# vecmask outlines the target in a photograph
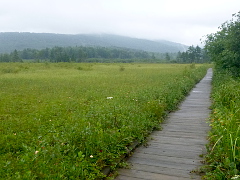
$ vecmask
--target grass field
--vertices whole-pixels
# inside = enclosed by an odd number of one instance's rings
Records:
[[[213,103],[212,108],[211,123],[212,129],[209,136],[210,143],[208,147],[208,154],[206,160],[208,164],[205,168],[207,172],[205,178],[210,180],[215,179],[240,179],[240,118],[240,79],[234,79],[228,74],[216,71],[214,72],[212,97]]]
[[[167,112],[175,110],[180,101],[184,98],[192,87],[205,75],[207,66],[203,65],[152,64],[105,64],[43,63],[1,63],[0,68],[0,141],[0,179],[101,179],[104,175],[100,172],[104,167],[109,166],[114,170],[120,157],[128,151],[127,147],[135,140],[143,141],[150,131],[159,126]]]

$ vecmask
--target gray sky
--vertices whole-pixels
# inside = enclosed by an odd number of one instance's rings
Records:
[[[200,45],[200,38],[207,34],[216,32],[218,27],[224,22],[231,19],[232,15],[240,10],[240,0],[0,0],[0,32],[26,32],[76,34],[108,33],[147,39],[162,39],[182,43],[188,45]]]

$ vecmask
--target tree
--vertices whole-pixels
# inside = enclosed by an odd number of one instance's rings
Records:
[[[147,63],[152,57],[152,60],[157,61],[155,55],[155,53],[150,53],[145,51],[135,50],[125,48],[103,47],[79,47],[60,47],[46,48],[41,50],[33,49],[28,48],[21,51],[16,50],[9,55],[10,59],[9,61],[17,62],[23,59],[29,60],[30,59],[39,61],[40,60],[54,62],[108,62],[112,62],[111,58],[112,59],[124,59],[124,62],[141,61],[145,59]],[[8,62],[7,56],[3,54],[0,54],[0,62]],[[119,61],[121,60],[116,60]]]
[[[10,62],[11,60],[11,59],[10,55],[5,53],[6,54],[1,54],[0,58],[0,62]]]
[[[202,63],[210,61],[208,60],[208,56],[206,54],[206,50],[201,48],[198,46],[194,47],[193,45],[191,46],[190,46],[186,52],[179,52],[178,51],[177,56],[176,58],[178,62],[183,63]]]
[[[197,63],[201,63],[202,62],[203,52],[201,48],[197,45],[195,49],[195,62]]]
[[[215,62],[217,68],[222,69],[228,70],[233,76],[238,77],[240,76],[240,11],[238,14],[234,14],[232,20],[228,21],[224,23],[219,27],[219,31],[215,33],[207,35],[207,39],[205,41],[205,48],[211,60]]]
[[[187,51],[188,51],[188,58],[190,62],[190,63],[195,62],[196,56],[195,51],[196,53],[195,48],[193,45],[189,47]]]
[[[154,52],[153,54],[152,52],[151,59],[156,59],[155,54],[154,56]]]
[[[178,63],[182,63],[182,53],[179,51],[177,54],[177,55],[176,59]]]
[[[19,52],[15,49],[11,55],[11,61],[14,62],[22,62],[22,60],[19,56],[18,53]]]
[[[170,57],[169,53],[166,53],[165,56],[165,60],[170,61],[171,58]]]

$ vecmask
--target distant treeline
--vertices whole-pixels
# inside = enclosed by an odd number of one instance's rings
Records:
[[[204,63],[209,62],[209,59],[206,53],[205,49],[203,49],[198,46],[194,47],[195,46],[190,46],[186,52],[178,52],[176,60],[179,63]]]
[[[130,59],[150,59],[155,58],[154,53],[151,53],[144,51],[135,50],[119,48],[94,47],[55,47],[53,48],[46,48],[41,50],[33,49],[28,48],[21,51],[14,50],[13,52],[8,54],[9,53],[1,54],[0,57],[0,61],[3,62],[20,62],[23,60],[35,60],[39,61],[60,62],[84,62],[95,61],[103,59],[119,59],[123,60]]]
[[[60,62],[127,62],[125,63],[134,62],[164,62],[187,63],[191,63],[195,62],[197,63],[201,63],[205,62],[204,58],[203,50],[199,47],[190,46],[188,51],[184,52],[172,53],[154,53],[138,50],[123,48],[96,47],[89,47],[77,46],[75,47],[62,47],[46,48],[41,50],[33,49],[28,48],[21,51],[14,50],[13,52],[9,53],[0,54],[0,62],[23,62],[23,60],[31,60],[37,62],[51,62],[55,63]]]

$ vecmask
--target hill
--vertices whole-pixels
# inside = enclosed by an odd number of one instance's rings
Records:
[[[0,53],[7,53],[11,52],[16,49],[17,50],[22,50],[28,48],[36,49],[51,48],[57,46],[65,47],[70,46],[90,46],[113,47],[121,47],[152,52],[164,53],[167,52],[172,53],[180,51],[184,51],[189,47],[181,44],[163,40],[157,41],[147,40],[115,35],[103,34],[99,35],[93,34],[94,35],[88,34],[79,34],[75,35],[65,34],[41,33],[32,33],[26,32],[22,33],[14,32],[4,32],[0,34]]]

